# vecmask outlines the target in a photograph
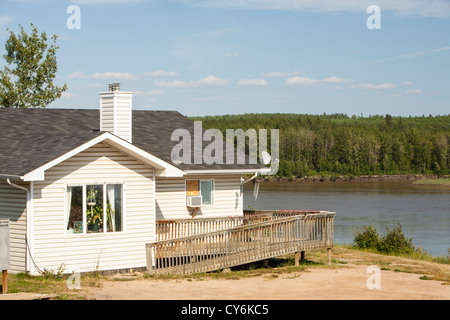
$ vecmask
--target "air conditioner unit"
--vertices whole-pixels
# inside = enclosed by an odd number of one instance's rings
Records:
[[[187,206],[190,207],[201,207],[202,205],[202,196],[189,196],[187,199]]]

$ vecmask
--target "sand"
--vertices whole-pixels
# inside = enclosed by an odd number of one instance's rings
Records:
[[[368,265],[348,265],[338,268],[312,268],[300,272],[281,274],[268,274],[260,276],[235,280],[205,278],[201,279],[179,279],[167,280],[141,279],[126,281],[125,279],[103,282],[101,288],[88,288],[88,298],[100,300],[232,300],[448,300],[450,296],[450,285],[443,285],[441,281],[419,279],[421,275],[413,273],[396,272],[391,270],[383,270],[368,272]]]

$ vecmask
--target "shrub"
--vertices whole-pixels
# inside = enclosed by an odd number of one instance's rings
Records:
[[[415,252],[415,248],[412,242],[412,238],[407,238],[404,234],[402,228],[400,224],[399,224],[391,230],[387,227],[387,233],[382,237],[378,247],[378,251],[389,254],[394,253],[392,254],[407,253],[411,253]]]
[[[370,226],[363,226],[361,231],[358,226],[358,228],[355,234],[354,235],[354,241],[357,248],[362,249],[377,249],[379,245],[379,236],[377,231],[374,227]]]
[[[412,238],[408,238],[403,234],[402,226],[399,224],[391,230],[388,227],[386,234],[380,237],[377,230],[371,226],[363,226],[361,231],[359,227],[354,235],[354,240],[355,246],[359,249],[374,249],[381,253],[392,254],[406,253],[409,254],[415,253],[417,250],[412,243]]]

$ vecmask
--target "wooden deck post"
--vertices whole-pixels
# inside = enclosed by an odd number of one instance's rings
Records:
[[[269,264],[269,259],[266,259],[262,261],[262,266],[263,268],[267,268]]]
[[[331,248],[327,248],[327,255],[328,261],[328,265],[331,265],[331,250],[332,250]]]
[[[298,252],[295,252],[295,266],[299,266],[300,252],[296,251]],[[303,251],[302,252],[303,254]]]
[[[8,288],[7,271],[8,270],[2,270],[2,294],[7,294],[8,289],[6,288]]]
[[[153,274],[153,263],[152,254],[152,250],[151,246],[147,245],[146,246],[146,257],[147,271],[149,274]]]

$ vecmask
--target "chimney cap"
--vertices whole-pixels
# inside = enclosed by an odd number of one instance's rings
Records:
[[[110,83],[109,85],[108,83],[109,91],[120,91],[120,83]]]

